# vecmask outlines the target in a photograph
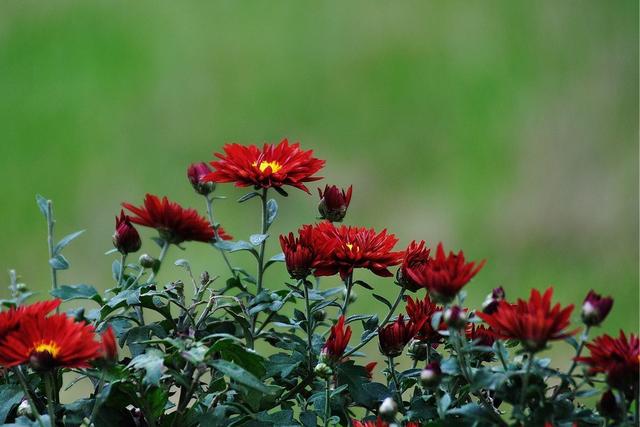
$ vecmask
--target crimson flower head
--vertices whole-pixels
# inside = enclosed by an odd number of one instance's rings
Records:
[[[205,176],[211,173],[211,170],[207,163],[203,162],[194,163],[189,166],[187,170],[187,176],[189,181],[196,192],[204,196],[206,196],[215,190],[216,183],[212,181],[205,182],[203,179]]]
[[[420,270],[428,263],[429,259],[430,249],[425,247],[425,242],[421,241],[419,244],[414,240],[409,245],[405,251],[401,267],[398,271],[398,282],[407,290],[414,292],[421,288],[420,284],[413,280],[409,272],[415,270]]]
[[[352,195],[352,186],[350,186],[346,192],[333,185],[332,186],[326,185],[323,192],[319,187],[318,191],[320,198],[320,202],[318,208],[321,218],[333,222],[341,222],[344,218],[348,209]]]
[[[443,307],[433,303],[429,296],[426,294],[424,299],[414,301],[411,297],[407,297],[407,302],[406,309],[408,317],[414,322],[420,322],[424,319],[422,326],[415,338],[421,341],[425,341],[431,344],[435,344],[441,341],[442,337],[439,333],[438,330],[447,330],[446,326],[441,320],[439,329],[437,330],[433,328],[431,321],[432,318],[435,313],[443,311]]]
[[[113,237],[113,243],[115,248],[123,255],[135,252],[139,250],[142,244],[139,233],[131,223],[130,219],[121,209],[120,217],[116,217],[116,228]]]
[[[101,356],[101,345],[96,339],[96,335],[93,327],[82,322],[78,322],[64,314],[55,314],[48,317],[31,317],[20,322],[19,328],[11,332],[4,337],[0,346],[0,366],[9,368],[28,363],[37,371],[46,371],[58,367],[78,368],[90,366],[89,362]]]
[[[589,326],[596,326],[602,323],[607,316],[611,309],[613,304],[613,299],[610,297],[603,297],[592,290],[590,290],[583,303],[581,315],[584,323]]]
[[[631,334],[628,339],[622,330],[617,340],[608,335],[605,335],[595,338],[592,343],[585,344],[590,351],[590,356],[576,358],[577,361],[584,363],[588,365],[590,374],[603,373],[607,374],[607,383],[612,387],[622,391],[632,396],[634,392],[638,389],[638,380],[640,373],[640,339],[636,336]]]
[[[570,316],[573,310],[573,304],[563,308],[558,303],[551,307],[551,300],[553,293],[553,288],[548,288],[542,296],[537,289],[532,289],[529,300],[525,301],[520,298],[516,304],[510,304],[505,301],[500,301],[497,310],[491,314],[478,312],[477,315],[490,326],[493,333],[497,338],[519,340],[525,349],[530,352],[536,352],[543,349],[548,341],[563,339],[574,334],[579,330],[565,331],[570,322]]]
[[[291,232],[287,235],[281,235],[279,239],[285,258],[285,263],[290,276],[295,279],[305,279],[310,273],[316,258],[318,244],[313,237],[314,231],[312,225],[304,225],[298,232],[300,236],[296,237]]]
[[[370,420],[362,421],[352,419],[352,423],[353,427],[389,427],[389,424],[380,417],[378,417],[374,420]]]
[[[262,188],[266,189],[273,187],[279,191],[286,184],[310,193],[304,182],[318,181],[322,177],[312,176],[324,166],[325,161],[314,158],[312,150],[305,151],[301,149],[299,143],[289,144],[287,139],[283,139],[279,144],[264,144],[262,150],[254,145],[227,144],[223,147],[225,154],[215,153],[216,157],[221,160],[209,162],[215,170],[203,178],[204,183],[210,181],[221,183],[234,182],[237,187],[253,186],[257,189]]]
[[[60,305],[61,301],[60,299],[55,299],[13,308],[6,311],[0,312],[0,346],[4,337],[15,330],[19,329],[20,323],[33,318],[46,316]]]
[[[437,249],[435,258],[431,257],[426,263],[420,263],[414,268],[408,269],[407,273],[412,280],[421,287],[427,287],[433,298],[440,302],[450,302],[457,294],[480,270],[484,265],[486,261],[481,261],[478,265],[474,262],[466,262],[464,254],[461,250],[457,255],[452,252],[446,255],[441,243],[439,243]]]
[[[352,334],[350,325],[345,327],[345,316],[340,316],[336,324],[331,327],[329,336],[322,349],[321,353],[324,359],[332,363],[337,363],[341,360]]]
[[[113,330],[110,325],[101,335],[101,349],[100,347],[101,358],[106,361],[112,363],[116,362],[118,359],[118,350],[115,335]]]
[[[467,338],[474,342],[479,346],[485,346],[489,347],[493,346],[495,341],[495,337],[490,328],[486,328],[486,327],[482,325],[478,325],[470,321],[466,326],[465,330],[465,334]]]
[[[318,258],[314,264],[316,276],[329,276],[338,273],[343,280],[353,273],[354,268],[364,268],[368,269],[378,276],[387,277],[393,276],[388,268],[401,262],[403,252],[394,252],[393,248],[398,239],[392,234],[387,234],[386,229],[377,234],[374,229],[367,229],[363,227],[345,226],[335,227],[331,222],[322,222],[314,227],[314,244],[319,251]]]
[[[381,353],[389,357],[396,357],[400,355],[408,342],[415,337],[423,325],[425,320],[424,317],[417,322],[410,320],[405,324],[404,317],[401,313],[395,322],[389,324],[380,329],[378,333],[379,342],[379,346]]]
[[[170,201],[165,196],[161,199],[154,195],[146,194],[143,206],[137,207],[129,203],[123,203],[122,206],[136,215],[130,218],[131,222],[144,226],[156,229],[159,233],[162,239],[173,244],[179,244],[185,241],[190,241],[211,242],[214,238],[214,231],[210,223],[204,218],[199,215],[195,209],[185,208],[178,204]],[[218,234],[222,230],[218,228]]]

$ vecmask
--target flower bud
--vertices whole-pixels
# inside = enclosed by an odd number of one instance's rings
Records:
[[[139,258],[139,264],[144,268],[151,269],[156,267],[159,262],[157,259],[145,253],[146,254],[142,254]]]
[[[418,361],[423,361],[427,359],[429,350],[429,344],[419,341],[414,341],[410,346],[408,352],[411,359]]]
[[[141,246],[141,242],[140,235],[131,223],[129,218],[121,209],[120,217],[116,217],[116,228],[113,237],[113,242],[114,246],[121,254],[125,255],[139,250]]]
[[[610,297],[603,297],[592,290],[590,290],[583,303],[581,315],[584,323],[589,326],[597,326],[601,324],[607,316],[613,305],[613,299]]]
[[[321,322],[325,320],[327,314],[325,310],[317,310],[313,312],[312,316],[315,321]]]
[[[421,384],[425,387],[436,387],[440,383],[442,374],[439,362],[435,361],[430,363],[422,370],[420,374],[420,378]]]
[[[210,279],[210,275],[207,271],[203,271],[200,275],[200,284],[203,286],[205,286],[209,284]]]
[[[487,295],[482,305],[484,313],[490,314],[494,313],[497,309],[500,301],[505,299],[505,292],[502,286],[494,288],[491,294]]]
[[[386,418],[392,418],[396,415],[398,410],[398,406],[394,399],[390,397],[386,397],[382,402],[379,408],[379,414]]]
[[[318,377],[326,380],[326,379],[330,378],[333,373],[333,372],[330,366],[325,363],[320,362],[322,363],[318,363],[314,369],[314,372]]]
[[[350,304],[355,302],[357,299],[357,293],[352,289],[349,295],[349,301],[348,301]],[[343,301],[345,297],[346,299],[347,293],[346,289],[343,289]]]
[[[618,418],[621,412],[620,412],[616,398],[612,391],[609,389],[603,393],[600,400],[597,404],[597,408],[601,415],[607,418]]]
[[[352,190],[352,186],[349,187],[346,194],[344,190],[340,190],[337,186],[333,185],[332,186],[326,185],[324,191],[317,188],[321,199],[318,208],[321,218],[333,222],[341,222],[344,218],[351,200]]]
[[[446,309],[443,316],[444,321],[448,327],[456,329],[461,329],[465,327],[466,323],[466,315],[463,309],[456,305]]]
[[[215,182],[203,182],[203,178],[211,172],[211,170],[207,163],[201,162],[199,163],[194,163],[189,166],[187,170],[187,176],[192,186],[196,192],[202,195],[206,196],[215,190],[216,184]]]
[[[16,415],[19,417],[22,416],[26,417],[33,420],[34,419],[34,415],[32,411],[31,405],[27,399],[23,400],[22,400],[17,409]]]

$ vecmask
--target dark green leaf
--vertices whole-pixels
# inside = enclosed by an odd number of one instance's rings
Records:
[[[278,212],[278,205],[275,199],[269,199],[267,203],[267,224],[270,225],[272,224],[276,217]]]
[[[438,408],[438,414],[443,418],[447,412],[447,410],[449,407],[451,403],[451,398],[449,394],[445,392],[440,398],[438,401],[437,410]]]
[[[20,386],[16,384],[4,384],[0,386],[0,423],[4,423],[7,416],[13,407],[15,405],[19,404],[24,396],[24,394]]]
[[[55,246],[53,251],[54,255],[55,255],[59,254],[61,250],[65,247],[72,241],[83,233],[84,233],[85,230],[82,230],[69,234],[61,239]]]
[[[49,263],[53,269],[58,270],[65,270],[69,268],[69,263],[67,259],[61,254],[58,254],[49,260]]]
[[[238,203],[242,203],[254,197],[259,196],[259,193],[255,192],[251,192],[244,195],[237,200]]]
[[[372,296],[379,301],[383,303],[390,309],[392,308],[392,304],[384,297],[380,295],[374,293]]]
[[[50,291],[51,295],[64,301],[79,299],[87,299],[92,300],[102,305],[102,299],[97,290],[93,286],[86,284],[77,284],[75,285],[63,285],[56,289]]]
[[[224,360],[213,360],[209,363],[213,368],[237,382],[253,389],[267,394],[271,392],[270,389],[251,373],[232,362]]]

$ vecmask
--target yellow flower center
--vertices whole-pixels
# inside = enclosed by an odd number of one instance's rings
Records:
[[[258,165],[255,161],[252,165],[252,166],[257,167],[262,172],[263,172],[269,167],[271,168],[271,172],[273,173],[277,173],[282,167],[283,166],[274,161],[263,161]]]
[[[355,244],[350,243],[346,243],[345,245],[350,251],[354,251],[355,249],[356,253],[359,249],[358,246],[353,245]]]
[[[54,358],[59,354],[60,348],[56,343],[52,342],[42,342],[34,347],[34,352],[38,352],[39,353],[43,352],[47,352]]]

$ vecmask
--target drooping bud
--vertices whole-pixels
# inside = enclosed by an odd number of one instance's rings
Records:
[[[456,329],[461,329],[465,327],[467,320],[465,311],[455,304],[454,306],[447,308],[444,313],[443,318],[448,327]]]
[[[333,372],[330,366],[325,363],[318,363],[314,369],[314,372],[318,377],[326,380],[326,379],[330,378],[333,373]]]
[[[203,182],[202,178],[212,172],[208,164],[203,162],[198,163],[194,163],[189,166],[187,170],[187,176],[192,186],[196,192],[202,195],[206,196],[215,190],[216,184],[215,182]]]
[[[430,363],[422,370],[420,374],[420,378],[421,384],[425,387],[436,387],[440,383],[442,374],[439,362],[435,361]]]
[[[140,235],[131,223],[129,218],[121,209],[120,217],[116,217],[116,225],[115,232],[113,236],[113,242],[114,246],[120,253],[124,255],[138,251],[142,245]]]
[[[142,254],[139,258],[139,263],[143,268],[152,269],[156,267],[159,262],[157,259],[145,253],[146,254]]]
[[[505,299],[505,292],[502,286],[494,288],[491,294],[487,295],[482,305],[484,313],[490,314],[494,313],[497,309],[500,301]]]
[[[394,399],[390,397],[386,397],[382,402],[379,408],[379,414],[386,418],[392,418],[396,415],[398,410],[398,406]]]
[[[581,316],[584,323],[589,326],[597,326],[601,324],[607,316],[613,305],[613,299],[610,297],[603,297],[592,290],[590,290],[583,303]]]
[[[332,186],[326,185],[323,192],[319,187],[320,202],[318,208],[321,218],[333,222],[341,222],[345,217],[352,195],[352,186],[350,186],[346,192],[333,185]]]
[[[597,404],[597,408],[601,415],[607,418],[618,418],[621,412],[618,406],[618,403],[615,396],[613,392],[609,389],[603,393],[600,400]]]

